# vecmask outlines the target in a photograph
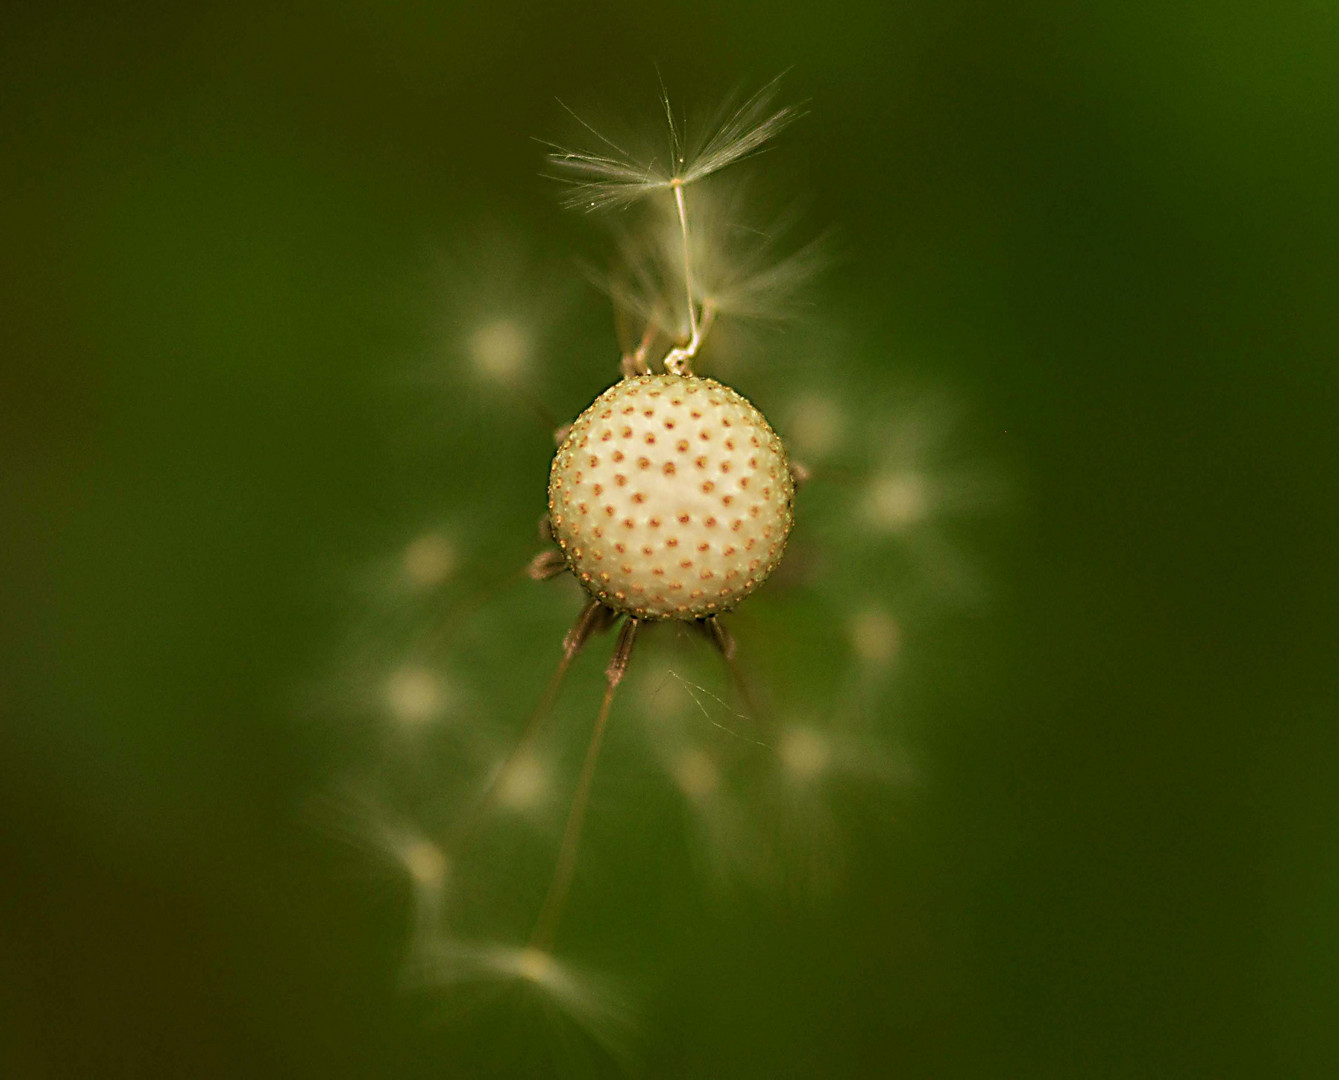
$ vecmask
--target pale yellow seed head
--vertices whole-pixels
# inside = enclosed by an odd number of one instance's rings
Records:
[[[654,374],[624,380],[609,389],[578,417],[554,459],[548,488],[551,526],[573,573],[590,594],[609,607],[639,618],[692,620],[729,611],[760,584],[779,564],[791,528],[794,487],[786,450],[761,413],[739,393],[709,378]]]

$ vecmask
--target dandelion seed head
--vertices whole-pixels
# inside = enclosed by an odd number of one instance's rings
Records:
[[[637,376],[614,384],[575,420],[554,459],[550,474],[549,501],[551,528],[572,571],[591,595],[609,608],[647,619],[692,620],[731,610],[765,581],[781,560],[793,521],[793,478],[784,446],[760,412],[745,397],[711,379],[666,374]]]
[[[758,227],[756,192],[717,174],[760,150],[799,113],[774,105],[776,83],[726,110],[694,140],[666,105],[670,150],[641,154],[585,125],[590,149],[554,151],[550,162],[571,181],[570,206],[629,208],[614,225],[627,235],[613,295],[623,377],[564,431],[550,472],[546,540],[556,545],[531,564],[533,578],[552,570],[587,603],[545,691],[525,723],[514,706],[524,680],[489,677],[498,705],[474,710],[472,720],[419,730],[442,716],[461,717],[485,684],[486,651],[526,649],[537,623],[516,616],[474,618],[474,584],[448,531],[426,532],[379,564],[402,606],[386,620],[396,638],[362,665],[356,692],[360,709],[400,724],[375,744],[384,756],[377,786],[421,819],[418,829],[394,819],[376,839],[399,892],[412,891],[413,931],[408,951],[415,979],[469,1002],[541,1003],[544,1015],[572,1018],[603,1042],[611,1041],[628,1012],[628,995],[567,962],[560,926],[572,882],[617,849],[578,846],[583,826],[632,789],[626,775],[590,801],[596,756],[638,623],[677,619],[639,650],[631,667],[658,769],[684,800],[683,823],[700,841],[686,846],[690,857],[771,887],[794,866],[820,885],[840,876],[842,836],[834,805],[855,786],[888,770],[875,733],[857,729],[878,678],[832,679],[840,699],[823,702],[833,725],[799,712],[794,724],[759,714],[746,687],[758,637],[740,634],[738,660],[727,624],[704,621],[729,612],[778,566],[792,527],[795,477],[786,445],[747,399],[689,365],[729,363],[735,315],[770,318],[791,314],[791,292],[816,266],[816,248],[791,249],[777,229]],[[454,269],[433,341],[435,366],[463,384],[456,396],[524,400],[541,415],[550,410],[536,376],[558,338],[527,243],[476,245]],[[898,442],[897,423],[879,416],[875,465],[841,534],[894,533],[952,511],[938,459],[918,456],[921,441]],[[579,782],[559,770],[570,763],[537,734],[568,705],[561,688],[583,642],[627,615]],[[854,408],[814,383],[792,400],[787,434],[797,452],[819,458],[854,447],[871,401]],[[827,632],[846,633],[850,651],[820,654],[876,670],[894,664],[901,644],[898,624],[862,579],[863,610],[841,612]],[[561,822],[567,816],[543,908],[530,912],[536,868],[527,861],[549,837],[515,825]],[[739,686],[728,690],[697,669],[724,654]],[[739,705],[667,669],[669,649],[691,641],[673,662]],[[503,499],[508,479],[480,489]],[[843,355],[827,338],[814,356]],[[699,639],[703,628],[715,633],[715,653]],[[463,588],[427,592],[459,577]],[[406,627],[404,614],[431,624]],[[471,468],[496,465],[486,453]]]

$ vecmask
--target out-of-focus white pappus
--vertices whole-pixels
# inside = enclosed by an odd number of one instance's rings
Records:
[[[871,478],[865,492],[863,503],[864,516],[869,525],[877,531],[888,533],[900,532],[917,526],[934,513],[933,492],[922,475],[909,469],[895,471],[890,469]]]
[[[445,850],[408,817],[391,809],[386,803],[363,792],[350,789],[313,806],[313,813],[322,827],[338,835],[364,853],[375,863],[392,870],[409,886],[411,923],[406,945],[410,959],[441,933],[447,894],[451,879],[452,864]]]
[[[707,689],[695,686],[664,663],[648,663],[643,673],[641,698],[645,735],[665,776],[681,799],[687,821],[696,835],[690,851],[704,879],[718,886],[733,886],[738,880],[753,881],[759,876],[753,861],[748,818],[742,806],[735,773],[741,747],[730,744],[744,742],[750,751],[765,752],[752,729],[757,721],[733,712]]]
[[[826,261],[823,241],[795,242],[795,212],[766,215],[757,191],[736,175],[718,176],[725,168],[764,149],[768,141],[799,114],[796,108],[775,108],[776,80],[743,102],[721,110],[695,138],[684,138],[685,127],[664,102],[666,150],[631,151],[624,136],[615,141],[577,116],[590,150],[557,149],[549,159],[572,186],[568,205],[590,209],[617,207],[624,212],[608,217],[618,255],[609,271],[588,274],[612,298],[624,356],[641,349],[654,355],[693,340],[703,326],[713,326],[710,362],[717,373],[741,359],[740,336],[748,322],[789,320],[796,314],[799,289]]]
[[[793,209],[767,219],[760,216],[758,201],[750,186],[741,181],[698,188],[684,195],[690,201],[694,225],[690,235],[690,256],[694,265],[693,288],[699,303],[724,314],[755,320],[784,321],[796,317],[799,290],[827,265],[828,242],[822,237],[797,242],[800,215]],[[662,212],[660,227],[661,257],[667,269],[682,261],[682,243],[674,220]]]
[[[424,363],[418,369],[422,382],[448,388],[451,394],[533,395],[569,313],[579,285],[565,259],[549,255],[512,227],[484,222],[471,233],[454,238],[451,246],[437,251],[425,299],[432,307],[427,320],[432,329]]]
[[[468,940],[444,934],[417,950],[412,967],[406,973],[407,984],[424,992],[473,991],[487,998],[502,999],[517,991],[533,992],[619,1060],[629,1060],[628,1047],[636,1024],[629,990],[604,976],[596,977],[556,958],[551,951],[532,945],[518,946]]]
[[[803,787],[845,779],[862,778],[868,781],[903,786],[912,780],[912,771],[904,757],[891,752],[887,745],[872,732],[850,723],[840,725],[791,723],[782,728],[779,735],[776,755],[781,774],[792,784]]]
[[[833,395],[812,389],[792,399],[784,428],[787,444],[800,459],[812,462],[825,459],[840,449],[851,433],[852,419]]]
[[[455,545],[445,531],[433,530],[420,535],[407,544],[401,555],[400,562],[402,576],[408,586],[416,590],[426,590],[439,587],[447,581],[458,567],[460,559]]]
[[[528,750],[508,762],[506,769],[498,776],[497,799],[499,806],[505,810],[519,814],[533,814],[547,810],[552,787],[552,779],[549,764],[533,750]]]
[[[441,673],[425,667],[410,664],[394,669],[387,678],[384,691],[386,709],[391,719],[398,724],[413,727],[439,719],[448,712],[453,703],[452,693]]]
[[[682,194],[692,221],[687,247],[694,270],[691,283],[694,302],[717,317],[728,316],[752,321],[786,322],[796,317],[802,309],[799,299],[802,287],[826,266],[828,244],[823,237],[796,242],[798,227],[793,212],[774,220],[761,218],[745,184],[724,179],[718,184],[694,188]],[[612,222],[619,255],[611,273],[591,275],[609,294],[617,310],[633,322],[656,323],[681,334],[688,324],[683,277],[684,241],[675,203],[657,199],[637,218],[619,217]]]
[[[974,461],[961,461],[962,410],[939,394],[907,393],[879,424],[881,435],[863,496],[863,515],[874,530],[889,533],[910,530],[934,520],[952,516],[969,516],[995,507],[1004,495],[1003,478]]]
[[[876,670],[889,668],[896,660],[901,647],[902,632],[899,623],[888,611],[880,607],[867,607],[855,613],[848,622],[848,635],[856,655],[863,664]]]
[[[858,679],[850,696],[833,700],[826,722],[775,722],[739,713],[709,689],[697,685],[663,664],[648,664],[640,688],[645,734],[667,778],[677,792],[696,841],[690,849],[706,880],[731,893],[741,884],[764,889],[782,889],[796,896],[821,896],[840,886],[846,846],[838,806],[878,793],[905,792],[915,776],[904,754],[888,744],[886,737],[861,722]],[[886,612],[870,611],[867,630],[878,635],[896,633]],[[890,642],[881,639],[870,647],[882,651],[876,662],[883,662]]]
[[[1003,504],[1009,486],[999,470],[963,454],[963,411],[940,394],[906,391],[897,396],[896,403],[881,416],[867,416],[864,421],[877,429],[867,440],[871,450],[852,508],[854,531],[868,547],[877,546],[912,573],[906,592],[920,591],[938,600],[980,601],[987,586],[967,546],[972,524]]]
[[[436,601],[443,591],[457,583],[467,558],[459,543],[459,531],[453,523],[439,521],[428,525],[416,523],[398,531],[385,541],[386,551],[355,568],[347,568],[340,573],[344,585],[367,601],[369,612],[396,619],[415,609],[414,601]]]
[[[906,796],[918,778],[905,753],[862,724],[854,723],[852,713],[843,707],[843,722],[790,722],[778,729],[770,782],[755,793],[752,817],[758,822],[753,858],[761,865],[770,864],[776,880],[796,897],[820,897],[839,889],[845,877],[849,845],[843,819],[858,806],[887,805],[891,792]]]
[[[454,728],[452,720],[465,714],[474,704],[473,690],[446,662],[434,661],[422,655],[414,643],[400,640],[400,628],[385,617],[360,629],[362,639],[351,646],[351,652],[326,679],[311,688],[311,707],[330,717],[341,717],[364,732],[376,731],[383,739],[387,748],[394,745],[402,746]],[[373,641],[380,630],[385,636],[385,641]],[[459,737],[469,739],[467,732],[456,732]]]

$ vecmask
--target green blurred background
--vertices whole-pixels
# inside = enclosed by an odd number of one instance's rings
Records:
[[[970,406],[966,440],[1015,477],[1011,509],[977,531],[988,599],[923,636],[908,670],[926,782],[895,825],[865,824],[847,892],[824,906],[672,907],[683,952],[653,997],[641,1052],[649,1076],[1331,1076],[1339,1063],[1339,732],[1336,728],[1335,517],[1339,116],[1339,10],[1327,3],[730,4],[318,4],[191,11],[172,3],[11,8],[0,49],[0,285],[3,289],[4,717],[0,741],[0,1072],[12,1077],[488,1076],[488,1055],[394,985],[404,897],[367,881],[302,813],[349,751],[337,727],[311,720],[307,688],[339,652],[357,608],[348,569],[422,520],[464,505],[518,557],[529,553],[546,435],[497,416],[457,423],[444,395],[436,426],[407,403],[445,317],[459,301],[436,259],[490,222],[556,256],[578,314],[549,357],[554,413],[571,415],[610,378],[606,310],[561,258],[589,240],[587,222],[557,209],[537,142],[563,123],[557,103],[653,109],[657,65],[671,91],[707,99],[789,69],[784,94],[810,111],[780,148],[815,224],[834,227],[841,255],[806,300],[847,332],[828,358],[833,377],[874,402],[902,379],[942,388]],[[477,490],[469,454],[487,436],[505,491]],[[630,910],[652,935],[665,912]]]

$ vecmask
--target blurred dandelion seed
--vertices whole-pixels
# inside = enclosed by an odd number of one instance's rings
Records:
[[[447,386],[458,407],[464,401],[518,400],[551,429],[556,424],[542,394],[543,361],[550,356],[571,304],[571,292],[553,272],[551,261],[538,251],[529,237],[482,214],[483,221],[457,240],[455,247],[437,253],[428,361],[419,373],[422,383]]]
[[[808,393],[796,399],[791,406],[787,431],[787,437],[798,453],[812,459],[826,458],[841,447],[850,421],[835,400],[816,393]]]
[[[670,764],[671,775],[682,794],[692,802],[701,802],[716,794],[720,786],[719,770],[711,755],[701,748],[688,748],[679,753]]]
[[[849,622],[848,635],[857,657],[865,664],[875,668],[886,668],[895,660],[901,645],[901,633],[897,621],[885,610],[878,608],[867,608],[856,613]]]
[[[693,703],[709,724],[736,739],[767,748],[767,743],[743,733],[743,731],[724,724],[712,716],[703,699],[709,699],[727,714],[749,725],[756,725],[756,718],[747,716],[735,710],[720,698],[704,687],[690,682],[675,672],[668,672],[683,688]]]
[[[455,547],[446,536],[438,532],[430,532],[420,536],[407,545],[402,554],[401,567],[404,578],[413,588],[428,589],[442,585],[454,572],[458,564],[458,557]]]
[[[778,749],[779,757],[788,775],[797,782],[806,783],[823,774],[831,762],[832,750],[825,738],[811,728],[794,727],[783,732]]]
[[[526,946],[515,955],[515,968],[518,975],[529,981],[542,984],[552,981],[557,970],[555,963],[549,954],[533,946]]]
[[[930,496],[923,478],[914,472],[899,472],[876,476],[870,483],[864,495],[863,510],[866,521],[875,530],[886,533],[902,532],[919,524],[930,514]]]
[[[385,703],[392,717],[400,723],[408,727],[418,726],[437,718],[444,712],[449,701],[448,692],[441,677],[435,673],[422,667],[407,666],[398,669],[391,674],[385,683]]]
[[[445,883],[449,864],[444,854],[437,845],[427,839],[416,839],[408,842],[403,852],[403,861],[415,883],[425,889],[439,891]]]
[[[410,889],[411,922],[408,945],[410,961],[414,963],[420,950],[439,933],[452,866],[445,850],[409,819],[380,801],[355,792],[348,792],[338,799],[324,802],[317,807],[319,824],[350,841],[380,864],[390,868],[407,883]]]
[[[513,760],[500,778],[497,793],[498,804],[515,812],[532,811],[542,806],[548,791],[548,773],[543,764],[532,754],[525,754]]]
[[[512,319],[498,318],[477,327],[469,336],[466,353],[475,372],[485,381],[508,385],[520,383],[528,374],[532,355],[532,338],[520,323]]]
[[[680,720],[691,706],[691,700],[682,691],[675,679],[674,673],[662,663],[654,665],[648,662],[639,674],[637,696],[649,725],[664,728],[665,723]]]
[[[608,980],[591,976],[559,961],[549,951],[530,945],[520,947],[479,943],[443,936],[420,952],[413,973],[418,986],[439,990],[456,987],[516,984],[539,991],[547,1001],[614,1056],[625,1060],[634,1018],[625,991]]]

